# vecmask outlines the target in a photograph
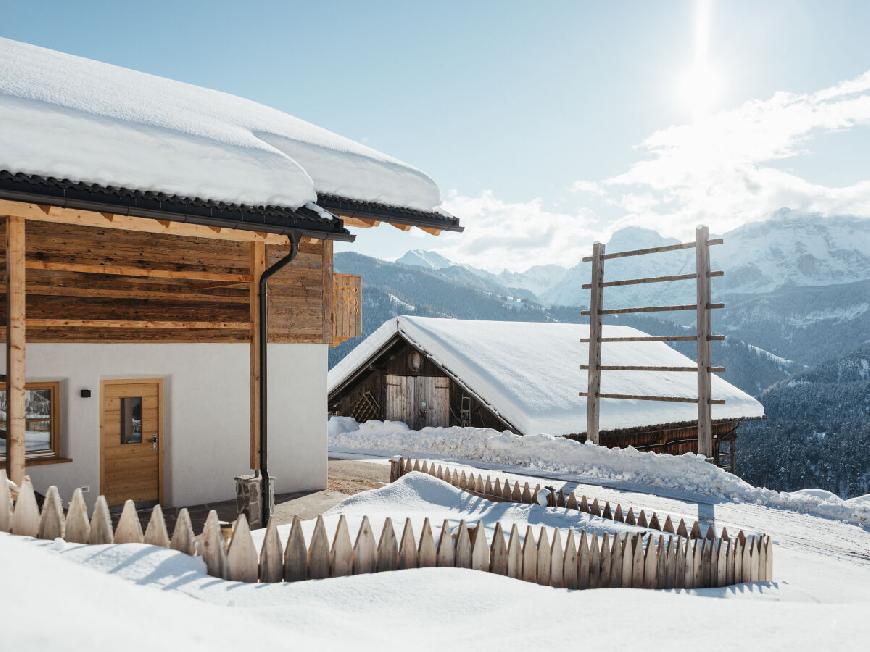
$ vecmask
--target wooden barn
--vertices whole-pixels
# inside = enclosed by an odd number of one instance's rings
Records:
[[[330,413],[364,421],[374,419],[403,421],[415,430],[428,426],[470,426],[508,430],[522,435],[547,434],[585,439],[586,402],[577,392],[585,387],[586,377],[579,364],[587,356],[588,325],[457,320],[401,316],[387,321],[330,371],[328,380]],[[685,403],[601,399],[600,416],[601,445],[678,454],[697,451],[696,406]],[[742,419],[763,417],[763,406],[752,397],[714,375],[712,385],[713,395],[726,403],[713,405],[714,458],[723,466],[733,466],[737,426]],[[695,378],[685,374],[662,372],[653,375],[627,371],[610,373],[602,381],[605,391],[642,394],[665,390],[671,396],[691,396],[696,389]],[[661,342],[640,341],[615,347],[604,346],[603,359],[613,365],[625,364],[624,360],[673,367],[686,365],[692,361]],[[620,326],[604,326],[607,336],[643,335],[637,330]]]
[[[360,278],[333,273],[333,242],[354,240],[347,228],[389,223],[400,229],[461,230],[457,220],[438,210],[439,190],[429,177],[396,159],[277,110],[235,96],[0,38],[0,237],[5,286],[2,291],[5,391],[0,392],[0,465],[17,484],[28,474],[38,492],[56,484],[65,497],[80,487],[89,501],[103,493],[113,506],[128,500],[177,506],[225,500],[235,496],[234,477],[255,470],[268,484],[266,461],[278,493],[325,488],[327,473],[327,347],[360,333]]]

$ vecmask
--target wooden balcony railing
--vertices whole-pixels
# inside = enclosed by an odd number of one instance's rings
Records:
[[[361,284],[361,276],[342,274],[335,274],[333,280],[332,334],[331,346],[336,346],[349,339],[362,335]]]

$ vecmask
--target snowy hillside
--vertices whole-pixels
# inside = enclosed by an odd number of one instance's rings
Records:
[[[747,424],[743,427],[738,452],[738,462],[743,476],[752,482],[776,488],[804,487],[809,486],[821,488],[843,496],[861,495],[870,491],[870,345],[865,345],[858,350],[782,381],[769,388],[761,398],[765,405],[769,421]]]

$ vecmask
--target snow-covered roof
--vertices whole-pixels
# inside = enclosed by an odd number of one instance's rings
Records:
[[[579,368],[588,360],[588,345],[579,340],[588,336],[588,324],[539,323],[469,320],[400,316],[389,320],[356,347],[328,373],[328,387],[331,394],[398,334],[418,347],[480,397],[523,434],[545,433],[555,435],[586,432],[586,399],[577,395],[586,389],[586,373]],[[698,418],[696,404],[622,399],[601,399],[600,426],[602,431],[694,421]],[[683,372],[632,372],[604,371],[602,375],[601,393],[697,397],[697,375]],[[620,342],[602,344],[602,365],[623,365],[689,366],[694,364],[690,359],[661,342]],[[712,380],[713,399],[725,399],[725,405],[712,405],[713,419],[751,418],[764,416],[763,406],[749,395],[715,375]],[[622,326],[604,326],[604,336],[611,337],[644,335],[639,330]]]
[[[23,174],[253,206],[268,205],[297,208],[326,195],[375,204],[432,212],[440,205],[440,192],[433,180],[420,171],[392,157],[283,112],[237,96],[19,42],[0,37],[0,170]]]

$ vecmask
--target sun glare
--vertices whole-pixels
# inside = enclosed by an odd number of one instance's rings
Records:
[[[694,29],[694,62],[691,68],[683,74],[679,81],[677,90],[680,104],[689,110],[696,121],[701,119],[715,107],[722,94],[722,79],[719,72],[708,62],[711,25],[711,0],[697,0]]]

